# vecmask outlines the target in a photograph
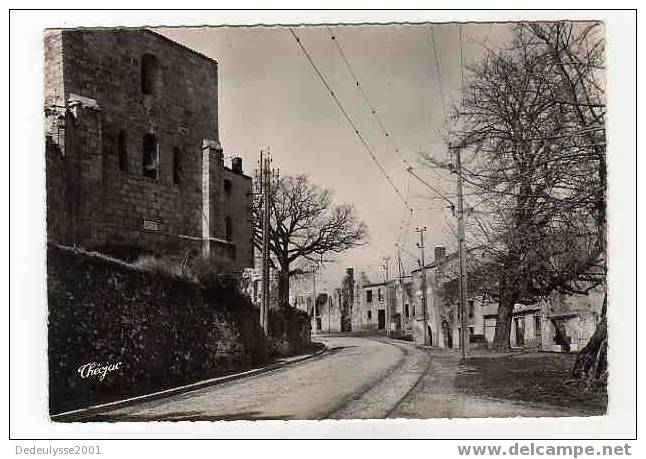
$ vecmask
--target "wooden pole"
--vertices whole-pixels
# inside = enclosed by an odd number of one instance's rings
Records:
[[[420,241],[417,245],[421,252],[421,269],[422,279],[421,283],[422,295],[422,302],[423,324],[423,344],[426,345],[428,340],[427,333],[427,313],[426,309],[427,301],[426,273],[425,264],[424,241],[424,232],[426,231],[426,227],[421,228],[416,228],[416,232],[420,233]]]
[[[262,326],[267,336],[269,333],[269,267],[269,239],[270,197],[271,187],[270,180],[270,158],[266,157],[261,158],[262,164],[261,172],[262,178],[263,202],[263,232],[263,236],[262,241],[263,245],[262,254],[262,304],[261,308]]]
[[[466,276],[467,276],[465,248],[465,233],[464,218],[463,197],[461,167],[461,154],[459,148],[454,148],[455,156],[455,169],[457,176],[457,186],[458,204],[457,208],[458,230],[459,271],[459,296],[461,320],[461,349],[462,359],[466,360],[468,356],[470,336],[468,325],[467,294]]]

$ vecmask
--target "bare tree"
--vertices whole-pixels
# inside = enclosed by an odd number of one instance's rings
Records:
[[[596,174],[597,184],[593,215],[596,221],[597,239],[600,251],[603,255],[601,269],[594,281],[601,282],[604,287],[604,296],[601,319],[594,334],[585,347],[579,352],[572,375],[586,387],[606,383],[607,375],[607,299],[606,278],[607,266],[606,247],[607,227],[606,204],[607,183],[605,129],[605,61],[602,25],[598,23],[588,24],[577,33],[573,33],[573,28],[562,23],[555,24],[529,24],[530,31],[546,49],[551,60],[556,66],[560,79],[560,97],[573,108],[573,123],[581,133],[581,137],[587,145],[587,149],[594,158],[597,168]]]
[[[323,188],[310,182],[306,176],[282,177],[272,188],[270,203],[270,227],[269,248],[272,255],[271,264],[278,272],[278,300],[281,307],[289,304],[289,284],[292,277],[304,274],[306,270],[333,260],[333,256],[349,249],[363,244],[368,235],[367,226],[357,218],[353,207],[348,204],[337,205],[333,204],[329,190]],[[258,200],[254,205],[255,234],[254,242],[259,249],[262,244],[262,229]]]
[[[464,153],[462,176],[468,187],[470,230],[488,244],[489,256],[485,262],[495,267],[499,305],[494,342],[496,349],[508,349],[513,309],[516,302],[529,301],[554,291],[583,292],[605,280],[605,104],[603,88],[603,38],[600,24],[553,23],[549,24],[521,24],[516,27],[512,44],[504,49],[488,51],[482,61],[472,68],[455,112],[457,128],[452,135],[452,140]]]

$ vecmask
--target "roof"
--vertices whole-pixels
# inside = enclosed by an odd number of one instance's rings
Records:
[[[138,29],[144,32],[151,34],[164,40],[173,45],[188,51],[202,58],[212,62],[217,66],[218,62],[214,59],[208,56],[171,39],[153,30],[143,28],[145,29]],[[136,28],[133,30],[137,30]]]
[[[567,319],[579,317],[582,315],[577,311],[570,311],[568,312],[549,314],[547,316],[548,319]]]
[[[445,255],[440,261],[435,260],[430,263],[425,264],[424,269],[427,269],[439,266],[450,260],[452,260],[458,257],[459,253],[457,251],[450,254]],[[488,244],[483,244],[473,247],[466,248],[465,251],[468,254],[477,250],[484,248],[488,246]],[[418,267],[411,270],[411,273],[420,271],[424,268]]]
[[[391,284],[394,284],[394,280],[390,280],[392,281],[384,282],[378,282],[363,284],[361,288],[372,287],[387,286]]]
[[[226,173],[229,174],[241,177],[250,180],[254,180],[250,176],[243,172],[238,172],[234,171],[231,167],[227,166],[222,167]]]
[[[433,262],[425,264],[425,266],[423,267],[418,267],[411,270],[412,273],[415,272],[421,271],[423,269],[427,269],[436,267],[441,265],[450,260],[454,259],[458,257],[458,252],[455,252],[444,256],[441,260],[434,260]]]

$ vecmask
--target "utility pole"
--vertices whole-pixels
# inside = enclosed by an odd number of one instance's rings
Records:
[[[266,250],[265,243],[268,240],[265,232],[265,208],[267,204],[265,185],[266,176],[265,171],[265,160],[264,151],[260,150],[259,171],[259,187],[261,196],[260,201],[261,236],[261,294],[260,317],[260,325],[267,334],[267,329],[265,328],[266,304],[267,290],[265,284],[266,277],[265,266],[265,254]]]
[[[385,281],[385,300],[386,304],[385,308],[386,324],[386,336],[389,337],[391,336],[390,304],[389,285],[390,278],[389,277],[389,263],[390,257],[384,257]]]
[[[329,294],[328,297],[327,307],[328,313],[328,334],[331,333],[331,313],[333,300],[331,296]],[[329,293],[329,288],[328,291]]]
[[[261,273],[262,283],[261,324],[267,336],[269,332],[269,276],[270,272],[269,265],[269,236],[271,189],[270,164],[271,160],[268,155],[264,155],[261,149],[260,162],[260,184],[262,195],[261,201],[262,217],[262,264]]]
[[[417,246],[421,251],[421,267],[422,279],[421,283],[422,295],[423,326],[424,345],[428,344],[427,343],[427,313],[426,309],[427,299],[426,276],[425,262],[424,247],[424,232],[426,231],[426,227],[421,228],[416,228],[416,232],[420,233],[420,241]]]
[[[463,361],[468,358],[468,352],[470,336],[468,325],[467,297],[466,274],[465,243],[465,234],[462,181],[461,168],[461,155],[460,148],[448,146],[455,153],[455,171],[457,175],[457,186],[458,204],[457,208],[458,230],[459,271],[459,301],[461,321],[461,352]]]
[[[316,272],[312,272],[313,290],[313,306],[314,310],[313,311],[314,315],[316,318],[320,318],[320,312],[318,309],[317,303],[316,284]]]
[[[403,283],[403,268],[401,258],[401,252],[398,245],[397,250],[398,274],[399,274],[398,281],[399,288],[401,300],[401,305],[400,324],[402,335],[405,331],[405,303],[404,292],[405,294]]]

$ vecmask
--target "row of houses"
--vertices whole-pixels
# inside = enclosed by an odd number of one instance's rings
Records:
[[[456,281],[457,254],[446,255],[444,247],[435,247],[433,262],[413,270],[409,276],[378,282],[372,281],[362,272],[355,280],[354,269],[348,268],[341,285],[332,291],[317,291],[310,289],[295,289],[291,304],[310,313],[313,333],[366,332],[379,332],[439,348],[460,349],[461,324]],[[532,303],[516,304],[513,312],[510,345],[515,348],[529,348],[547,351],[578,351],[584,346],[592,335],[600,318],[604,295],[601,288],[594,288],[586,294],[567,295],[556,293]],[[470,347],[485,347],[493,342],[497,316],[498,304],[490,292],[475,289],[468,296],[467,309]]]

